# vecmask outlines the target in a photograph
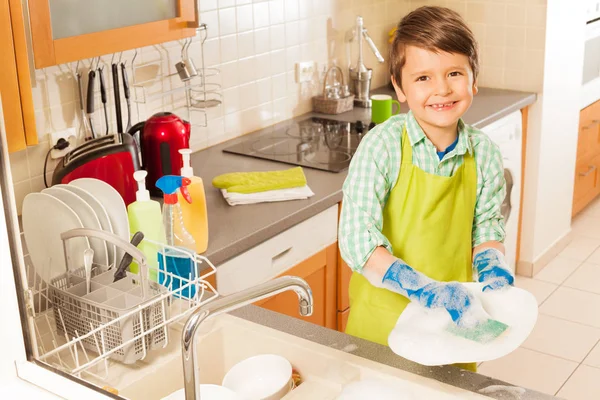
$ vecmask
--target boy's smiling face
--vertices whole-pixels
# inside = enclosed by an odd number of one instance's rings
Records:
[[[462,54],[441,52],[435,53],[416,46],[406,45],[405,50],[405,64],[402,70],[402,89],[393,81],[399,101],[407,102],[417,121],[426,133],[432,131],[448,131],[448,133],[455,133],[458,120],[468,109],[472,103],[473,95],[477,93],[477,88],[469,62],[468,57]]]

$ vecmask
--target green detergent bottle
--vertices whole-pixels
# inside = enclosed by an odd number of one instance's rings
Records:
[[[158,243],[166,243],[166,239],[162,217],[160,203],[151,199],[149,192],[145,186],[146,171],[142,170],[135,172],[133,176],[138,185],[138,190],[136,193],[136,201],[130,204],[127,209],[130,231],[133,234],[140,231],[144,234],[144,237]],[[142,240],[138,247],[143,252],[146,257],[149,268],[149,279],[153,281],[157,282],[158,260],[157,252],[161,247],[145,240]],[[131,273],[138,273],[139,268],[137,262],[133,261],[129,269]]]

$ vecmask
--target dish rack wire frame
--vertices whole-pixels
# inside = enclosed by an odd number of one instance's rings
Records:
[[[111,355],[120,350],[132,345],[137,341],[142,345],[142,355],[137,361],[145,359],[151,347],[147,338],[160,329],[166,333],[169,326],[177,324],[182,326],[193,311],[218,297],[218,291],[206,280],[210,276],[216,274],[216,267],[205,257],[194,253],[190,258],[192,260],[195,277],[180,277],[162,269],[156,272],[162,274],[170,284],[166,291],[105,324],[96,327],[90,326],[90,331],[84,334],[76,332],[74,336],[69,337],[60,311],[53,310],[51,291],[51,285],[41,282],[34,278],[30,291],[32,300],[37,299],[38,305],[31,307],[34,319],[37,359],[68,374],[81,378],[84,373],[100,381],[106,381],[109,375],[110,366],[118,361],[111,359]],[[139,318],[141,328],[139,333],[113,348],[106,349],[106,333],[112,331],[129,318]],[[162,312],[163,320],[153,322],[150,329],[144,329],[146,315],[153,315],[145,311],[159,305],[164,308],[167,302],[170,313]],[[148,243],[160,250],[166,266],[165,254],[167,250],[181,254],[191,254],[175,247],[144,239]],[[197,288],[195,296],[190,298],[179,295],[193,285]],[[93,352],[83,344],[85,340],[93,341],[95,348]],[[162,349],[169,345],[169,336],[165,334]],[[178,289],[172,289],[174,281],[182,282]],[[62,335],[58,332],[57,325],[62,323]],[[200,275],[200,265],[205,267]],[[72,272],[76,275],[82,268]],[[59,321],[55,320],[54,315],[58,315]],[[149,266],[149,271],[155,269]]]
[[[204,46],[208,33],[207,25],[203,23],[195,30],[200,38],[201,67],[197,69],[198,74],[181,85],[172,84],[173,81],[181,83],[179,79],[175,80],[171,78],[178,76],[177,72],[168,74],[162,73],[163,69],[162,60],[147,62],[137,62],[137,53],[132,60],[132,70],[133,80],[132,87],[138,115],[142,115],[141,106],[162,98],[183,94],[184,98],[182,105],[172,106],[173,110],[181,110],[186,114],[186,118],[193,126],[208,127],[208,116],[207,109],[219,106],[223,102],[221,84],[207,81],[211,77],[219,76],[220,72],[219,68],[205,67],[205,59]],[[139,80],[136,73],[140,68],[156,66],[160,72],[156,77],[144,80]],[[150,93],[148,89],[162,83],[166,83],[171,89]]]

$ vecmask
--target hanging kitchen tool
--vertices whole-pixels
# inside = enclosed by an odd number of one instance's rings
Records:
[[[182,81],[186,82],[198,74],[197,70],[193,62],[188,55],[188,49],[192,42],[192,38],[188,39],[184,43],[181,54],[182,60],[176,64],[176,69]]]
[[[129,131],[131,127],[131,109],[130,94],[130,90],[129,83],[125,63],[121,62],[121,69],[123,82],[124,94],[126,100],[127,110],[127,124],[125,132]]]
[[[122,117],[121,110],[120,96],[119,83],[118,64],[114,62],[114,53],[111,62],[111,68],[112,72],[113,84],[114,95],[116,115],[117,127],[117,133],[123,133]]]
[[[103,104],[104,114],[105,124],[106,128],[105,130],[105,134],[108,135],[109,129],[108,117],[107,110],[107,96],[105,83],[103,71],[104,67],[98,69],[99,80],[100,82],[101,100]]]
[[[88,77],[88,85],[86,107],[87,115],[90,126],[91,134],[92,138],[96,138],[96,133],[94,128],[93,119],[93,115],[95,110],[94,103],[94,83],[96,75],[96,71],[93,67],[93,59],[92,61],[92,67],[89,72]]]
[[[84,135],[85,140],[89,140],[93,138],[88,135],[87,120],[85,109],[85,104],[84,100],[83,87],[82,77],[81,73],[79,69],[79,60],[76,66],[76,74],[78,89],[80,108],[80,115],[82,122],[82,127]]]

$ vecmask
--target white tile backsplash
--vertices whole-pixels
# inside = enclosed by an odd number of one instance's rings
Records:
[[[286,72],[286,54],[285,50],[278,50],[270,52],[271,60],[271,73],[272,75],[284,73]]]
[[[269,26],[269,6],[268,2],[262,2],[253,4],[253,9],[254,27],[255,29],[267,27]]]
[[[256,56],[255,59],[255,65],[256,79],[261,79],[266,78],[271,76],[270,66],[270,62],[271,58],[269,53],[264,53]]]
[[[248,5],[239,6],[235,9],[237,9],[236,13],[237,17],[237,32],[243,32],[248,31],[253,29],[253,6],[250,4],[246,4]]]
[[[221,36],[233,34],[237,32],[236,19],[236,8],[231,8],[219,9],[219,32]]]
[[[283,49],[285,46],[286,38],[285,34],[286,30],[284,24],[280,24],[278,25],[273,25],[269,28],[270,30],[270,46],[271,50],[276,50]]]
[[[218,9],[218,1],[216,0],[200,0],[199,3],[199,8],[201,12],[210,11],[217,9]]]
[[[285,21],[288,22],[294,21],[298,19],[299,17],[299,1],[303,1],[301,0],[285,0],[284,3],[285,17]]]
[[[284,4],[284,0],[270,0],[269,3],[269,8],[270,24],[279,24],[285,22]]]
[[[235,34],[231,35],[225,36],[220,37],[220,42],[221,62],[225,63],[228,62],[233,61],[238,59],[238,36]]]
[[[261,54],[269,52],[271,49],[270,33],[269,28],[259,29],[254,31],[254,42],[255,54]]]
[[[259,105],[272,101],[272,82],[270,77],[256,81],[256,85],[257,101]]]
[[[247,58],[238,60],[238,67],[239,83],[240,85],[248,83],[257,79],[255,57],[251,57]]]
[[[241,58],[246,58],[251,56],[255,54],[260,54],[255,47],[255,36],[256,32],[248,31],[250,32],[241,33],[237,35],[238,57]]]
[[[543,79],[546,1],[538,0],[332,0],[199,0],[201,21],[208,25],[208,35],[204,44],[202,61],[200,38],[196,37],[188,51],[198,67],[204,62],[205,67],[219,68],[221,74],[207,78],[208,82],[222,84],[223,105],[208,111],[209,127],[193,129],[192,147],[197,150],[311,110],[311,96],[319,85],[299,85],[295,82],[294,65],[300,61],[315,61],[319,67],[335,61],[339,65],[348,65],[344,36],[353,27],[357,15],[362,15],[371,36],[386,59],[389,51],[388,33],[407,12],[426,4],[448,6],[463,15],[476,36],[481,49],[481,73],[478,80],[479,86],[535,91],[541,91]],[[35,70],[33,93],[36,121],[41,144],[11,155],[11,168],[19,200],[29,192],[43,189],[43,162],[49,146],[47,134],[73,126],[81,133],[81,120],[74,71],[76,63]],[[139,49],[136,63],[156,63],[152,70],[138,69],[139,75],[158,76],[176,73],[174,65],[180,59],[182,40]],[[174,108],[178,96],[157,99],[147,104],[133,107],[133,123],[144,119],[155,112]],[[365,44],[365,63],[374,69],[372,88],[386,84],[388,79],[387,62],[379,65]],[[149,93],[159,93],[181,84],[175,76],[147,89]],[[114,100],[109,96],[109,122],[114,125]],[[97,111],[94,121],[97,127],[104,129],[102,113]],[[50,159],[46,175],[50,176],[57,163]],[[123,58],[131,62],[134,50],[124,52]],[[354,43],[351,62],[355,62],[357,51]],[[105,55],[102,62],[110,65],[111,55]],[[84,85],[87,81],[87,71],[83,69]],[[89,61],[83,60],[83,68],[89,67]]]

